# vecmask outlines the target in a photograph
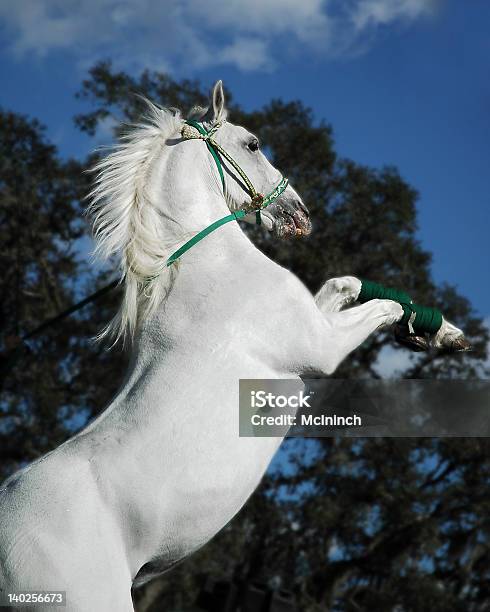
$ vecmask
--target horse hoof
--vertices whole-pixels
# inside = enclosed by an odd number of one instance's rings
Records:
[[[430,346],[429,343],[425,337],[410,333],[406,327],[396,326],[395,329],[395,340],[401,345],[415,352],[420,352],[429,350]]]
[[[465,336],[460,336],[454,340],[448,348],[452,352],[467,352],[472,350],[472,345],[463,337]]]

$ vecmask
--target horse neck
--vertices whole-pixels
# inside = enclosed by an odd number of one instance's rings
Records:
[[[216,319],[227,315],[230,308],[229,301],[237,296],[237,282],[245,292],[244,283],[239,271],[244,272],[247,265],[253,267],[257,257],[263,257],[244,233],[238,222],[231,221],[216,230],[197,243],[181,256],[177,264],[175,275],[166,298],[160,304],[152,318],[142,322],[135,350],[146,364],[146,359],[143,355],[151,345],[153,358],[157,362],[166,356],[167,346],[161,342],[162,337],[177,345],[184,342],[184,338],[192,327],[199,336],[205,335],[209,324]],[[216,220],[225,215],[221,212],[212,219]],[[202,230],[208,224],[200,224],[197,229]]]
[[[154,315],[141,323],[132,351],[130,369],[125,388],[132,388],[141,375],[142,370],[148,372],[148,362],[156,365],[165,358],[167,351],[166,340],[175,338],[176,330],[186,325],[186,317],[196,316],[203,324],[210,314],[216,315],[222,305],[216,304],[220,299],[220,288],[227,284],[230,278],[236,278],[236,265],[243,265],[244,261],[260,254],[235,220],[219,228],[197,243],[174,264],[173,278],[169,287],[167,297],[161,302]],[[164,155],[152,175],[148,190],[154,204],[161,207],[161,216],[166,224],[162,232],[173,244],[169,255],[197,233],[213,222],[231,213],[223,195],[219,174],[203,142],[187,142],[170,155]]]
[[[217,169],[204,143],[200,141],[188,141],[166,149],[159,163],[155,165],[147,190],[153,202],[160,212],[165,223],[164,234],[175,241],[176,248],[196,233],[214,221],[230,212],[223,196],[222,187]]]
[[[162,204],[162,216],[166,223],[163,234],[171,237],[172,244],[169,256],[185,243],[212,223],[230,214],[230,210],[223,194],[221,182],[217,169],[203,142],[187,142],[160,166],[160,172],[153,177],[154,191],[154,202]],[[166,299],[161,302],[155,318],[159,327],[169,316],[169,305],[175,305],[180,313],[201,305],[209,311],[219,285],[231,274],[236,275],[236,265],[257,251],[236,221],[230,221],[200,240],[181,256],[169,269],[172,277]],[[142,325],[143,331],[155,322],[151,321]]]

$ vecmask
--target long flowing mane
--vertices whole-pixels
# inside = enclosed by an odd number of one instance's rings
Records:
[[[120,270],[124,293],[121,305],[117,314],[98,336],[99,339],[109,337],[116,342],[120,339],[133,338],[139,317],[151,314],[164,297],[170,285],[174,271],[165,266],[172,245],[167,244],[162,231],[162,218],[146,188],[153,161],[168,138],[179,130],[183,122],[180,112],[174,109],[161,109],[146,99],[147,110],[139,124],[132,126],[129,130],[92,169],[96,174],[93,188],[88,197],[90,203],[86,211],[93,219],[93,233],[96,246],[94,253],[103,259],[114,257]]]

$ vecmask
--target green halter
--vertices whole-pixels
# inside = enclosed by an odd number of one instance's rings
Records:
[[[220,155],[230,163],[242,179],[251,198],[250,203],[244,204],[242,208],[214,222],[198,233],[178,249],[167,259],[166,266],[171,265],[193,246],[209,234],[228,222],[237,221],[252,212],[256,212],[256,223],[261,224],[260,211],[277,199],[284,191],[288,184],[288,179],[283,177],[276,187],[266,196],[256,191],[253,185],[245,173],[236,162],[212,137],[220,126],[219,123],[208,132],[201,123],[189,119],[182,128],[181,133],[184,140],[193,139],[199,139],[205,142],[216,164],[220,177],[224,194],[225,190],[225,181],[223,168]]]

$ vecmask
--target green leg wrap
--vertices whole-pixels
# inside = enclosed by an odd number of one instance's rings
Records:
[[[361,279],[361,290],[358,299],[359,302],[363,303],[373,299],[389,299],[398,302],[402,307],[405,312],[400,324],[409,326],[410,331],[416,333],[426,333],[435,334],[440,328],[442,324],[442,313],[437,309],[426,307],[413,303],[411,298],[406,292],[384,286],[374,282]]]

